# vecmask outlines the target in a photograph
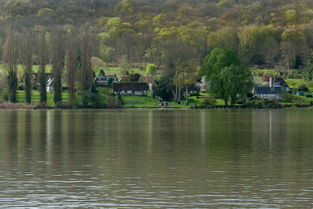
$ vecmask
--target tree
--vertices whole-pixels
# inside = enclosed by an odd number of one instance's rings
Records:
[[[29,32],[25,29],[23,31],[23,35],[21,35],[21,48],[22,54],[21,52],[22,57],[22,61],[24,65],[25,69],[24,74],[25,96],[26,103],[31,103],[32,91],[31,75],[32,73],[32,40]]]
[[[80,75],[80,86],[81,90],[85,91],[89,90],[93,83],[93,78],[94,78],[92,69],[91,64],[91,58],[92,54],[91,47],[91,41],[89,29],[86,25],[82,30],[80,36]]]
[[[6,38],[4,46],[3,57],[3,61],[5,65],[5,66],[8,70],[8,77],[7,77],[9,96],[9,100],[12,102],[17,102],[16,94],[17,92],[17,73],[16,71],[18,54],[17,50],[16,35],[12,28],[9,28],[6,35]]]
[[[69,93],[69,99],[70,105],[73,105],[74,101],[75,93],[75,86],[76,70],[76,66],[75,47],[75,37],[73,27],[71,27],[67,35],[67,43],[66,58],[67,80],[66,78],[67,81]]]
[[[40,101],[43,105],[44,104],[47,102],[46,83],[47,82],[46,78],[46,74],[45,70],[48,60],[48,55],[46,39],[46,34],[44,30],[42,28],[39,32],[37,44],[39,68],[39,77],[40,83],[39,87],[40,95]]]
[[[288,68],[297,68],[303,66],[306,62],[308,55],[307,40],[305,34],[301,30],[293,28],[287,28],[282,34],[282,39],[281,48],[283,56],[283,61],[284,65]]]
[[[125,75],[122,80],[122,82],[139,82],[140,76],[140,74],[136,73],[130,73],[132,74]]]
[[[60,28],[61,27],[56,27],[53,29],[51,41],[52,57],[52,64],[53,76],[54,98],[54,103],[58,105],[61,101],[62,103],[62,74],[64,66],[64,52],[63,47],[62,32]]]
[[[155,97],[159,97],[165,101],[171,101],[173,98],[172,89],[174,88],[172,85],[172,83],[169,77],[165,76],[162,76],[160,79],[156,80],[154,85],[153,86],[153,96]]]
[[[252,87],[252,76],[248,69],[243,65],[238,56],[234,51],[230,49],[226,49],[216,48],[205,58],[202,68],[202,72],[207,78],[209,82],[210,91],[214,94],[220,97],[225,101],[225,105],[228,105],[229,99],[231,102],[233,105],[238,95],[244,99],[250,91]]]
[[[153,64],[147,64],[146,67],[146,72],[151,75],[155,75],[156,72],[158,68],[157,65]]]

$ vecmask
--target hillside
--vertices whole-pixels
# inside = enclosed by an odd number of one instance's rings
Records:
[[[246,62],[252,66],[256,65],[271,68],[278,66],[283,66],[287,68],[301,68],[306,64],[313,46],[313,2],[308,0],[296,1],[286,0],[190,0],[47,0],[1,0],[0,5],[1,12],[0,21],[0,35],[3,41],[5,27],[13,24],[17,31],[23,28],[37,28],[43,26],[49,30],[53,25],[73,25],[78,27],[88,23],[92,28],[96,39],[98,43],[94,53],[105,61],[114,65],[124,63],[137,64],[151,62],[160,65],[166,63],[165,57],[175,56],[182,52],[184,56],[193,57],[198,64],[210,50],[216,47],[230,47],[237,51]],[[180,52],[168,51],[167,47],[172,49],[180,48]],[[174,61],[170,62],[180,62],[180,60]]]

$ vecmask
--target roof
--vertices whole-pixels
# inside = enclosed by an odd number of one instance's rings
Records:
[[[147,83],[113,83],[113,91],[129,91],[129,90],[132,91],[148,91],[149,89],[149,87]]]
[[[280,87],[276,87],[262,86],[258,86],[260,87],[255,87],[255,94],[281,94],[282,92]]]
[[[99,75],[96,77],[96,81],[108,81],[109,79],[116,80],[117,80],[117,76],[115,74],[113,75]]]
[[[286,88],[290,87],[288,85],[283,78],[275,78],[275,80],[274,78],[272,82],[274,83],[278,83],[280,86],[284,87],[288,87]]]

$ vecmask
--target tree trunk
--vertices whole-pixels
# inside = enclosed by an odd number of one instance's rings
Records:
[[[231,105],[235,105],[235,100],[236,102],[235,98],[231,98]]]
[[[228,98],[225,98],[224,101],[226,106],[228,106]]]

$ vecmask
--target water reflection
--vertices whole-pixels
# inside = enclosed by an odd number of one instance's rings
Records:
[[[310,200],[313,192],[312,161],[313,142],[312,137],[313,110],[226,110],[164,111],[152,110],[72,111],[48,110],[50,111],[0,111],[0,207],[6,208],[10,205],[18,207],[77,207],[81,208],[100,207],[123,208],[127,207],[144,208],[161,208],[238,207],[242,208],[261,207],[269,208],[290,207],[311,207]]]

